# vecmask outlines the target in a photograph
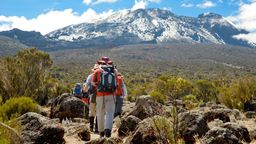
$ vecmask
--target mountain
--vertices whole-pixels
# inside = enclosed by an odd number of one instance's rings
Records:
[[[52,41],[68,41],[73,43],[77,43],[84,46],[89,45],[120,45],[127,44],[150,43],[190,43],[203,43],[226,44],[253,47],[247,42],[242,40],[238,40],[232,37],[238,34],[247,34],[247,31],[236,28],[236,26],[222,16],[214,13],[205,13],[200,15],[196,18],[176,15],[167,10],[157,9],[140,9],[133,11],[129,10],[125,10],[113,13],[113,14],[106,18],[98,20],[92,23],[85,23],[68,26],[50,33],[45,36]]]
[[[236,26],[221,15],[213,13],[205,13],[198,16],[197,18],[184,16],[179,16],[174,14],[167,10],[157,9],[139,9],[137,10],[124,10],[116,12],[106,18],[98,19],[91,23],[84,23],[68,26],[54,31],[44,36],[41,33],[33,31],[24,31],[17,29],[12,29],[14,30],[0,32],[0,35],[6,36],[32,47],[36,47],[42,50],[50,51],[62,49],[87,48],[89,47],[104,48],[108,48],[121,45],[138,44],[153,44],[176,43],[189,43],[224,44],[251,47],[256,47],[256,44],[251,44],[246,41],[240,40],[233,38],[234,35],[243,34],[247,34],[247,31],[236,28]]]
[[[13,55],[15,54],[22,49],[29,47],[25,45],[8,37],[2,36],[0,36],[0,57],[5,56]]]
[[[0,35],[8,37],[13,39],[28,46],[33,47],[42,48],[47,46],[48,45],[48,41],[40,32],[30,31],[23,31],[15,28],[9,31],[4,31],[0,32]]]

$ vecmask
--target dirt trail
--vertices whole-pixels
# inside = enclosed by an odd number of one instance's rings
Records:
[[[78,137],[76,133],[72,134],[73,133],[68,132],[68,128],[70,128],[70,127],[75,125],[79,125],[79,123],[75,123],[71,122],[70,124],[67,124],[63,127],[67,127],[65,129],[65,133],[64,138],[66,142],[66,144],[83,144],[86,142],[84,141],[83,141]],[[112,133],[111,137],[118,137],[118,127],[119,127],[121,123],[121,119],[118,117],[114,119],[113,127],[112,129]],[[135,103],[127,102],[129,101],[124,101],[123,110],[124,114],[128,113],[133,107],[134,107]],[[91,132],[90,134],[91,138],[91,140],[94,140],[100,137],[99,134],[93,133],[95,132]],[[86,123],[87,127],[89,127],[89,123],[88,122]]]

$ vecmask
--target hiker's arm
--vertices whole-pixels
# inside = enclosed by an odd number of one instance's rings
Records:
[[[99,75],[99,71],[97,70],[93,73],[92,78],[92,82],[91,80],[92,85],[96,87],[98,83]]]

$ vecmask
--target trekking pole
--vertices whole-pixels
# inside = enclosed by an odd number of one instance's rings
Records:
[[[84,115],[84,119],[86,119],[85,111],[86,107],[85,109],[86,105],[84,102],[84,110],[83,111]]]

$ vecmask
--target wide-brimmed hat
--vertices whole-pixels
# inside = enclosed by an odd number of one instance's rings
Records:
[[[107,63],[110,59],[108,57],[104,56],[100,58],[102,59],[101,60],[106,62]]]

